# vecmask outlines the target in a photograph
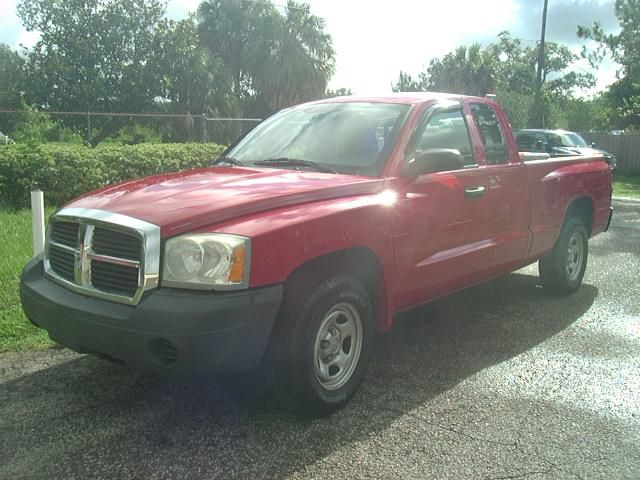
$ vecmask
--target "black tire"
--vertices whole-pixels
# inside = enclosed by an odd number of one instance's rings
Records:
[[[568,295],[577,291],[581,284],[584,276],[588,258],[588,236],[586,228],[582,219],[573,215],[565,223],[554,248],[548,255],[539,260],[539,273],[542,285],[546,290],[555,295]]]
[[[275,327],[266,366],[274,388],[280,398],[284,396],[293,403],[293,407],[306,415],[319,416],[326,415],[344,406],[357,390],[366,372],[375,339],[372,303],[366,290],[353,275],[339,273],[324,280],[313,282],[293,282],[285,292],[284,302]],[[328,353],[327,362],[319,360],[327,352],[335,352],[337,357],[344,354],[344,358],[352,355],[349,365],[339,372],[344,383],[331,381],[339,374],[330,375],[331,367],[325,368],[324,373],[329,377],[322,380],[319,365],[326,366],[332,353]],[[323,342],[319,331],[330,333],[325,329],[334,320],[337,330],[350,321],[347,317],[354,317],[353,324],[360,323],[359,342],[355,333],[351,337],[333,336]],[[356,356],[358,343],[360,353]]]

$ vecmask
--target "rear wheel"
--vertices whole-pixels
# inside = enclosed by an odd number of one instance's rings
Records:
[[[559,238],[550,254],[539,260],[539,273],[543,287],[554,294],[561,295],[567,295],[573,293],[580,287],[586,268],[588,256],[588,235],[583,221],[578,217],[571,217],[565,222]]]
[[[368,293],[356,278],[348,274],[337,274],[316,284],[306,293],[296,289],[285,294],[285,300],[272,341],[269,366],[271,375],[276,381],[279,392],[285,393],[297,408],[314,415],[327,414],[343,406],[356,392],[366,372],[374,339],[373,311]]]

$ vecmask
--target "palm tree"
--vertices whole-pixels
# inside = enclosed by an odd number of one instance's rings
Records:
[[[230,71],[233,79],[234,94],[241,98],[245,105],[245,112],[254,115],[265,115],[277,110],[303,101],[322,97],[334,69],[335,61],[331,38],[324,30],[324,20],[310,13],[308,6],[289,1],[283,15],[271,3],[237,0],[205,0],[198,9],[199,29],[203,44],[222,60]]]
[[[232,76],[234,91],[237,95],[242,95],[246,87],[247,79],[251,74],[251,69],[247,62],[247,51],[252,43],[261,40],[255,36],[256,23],[263,15],[271,13],[274,9],[272,5],[267,2],[261,2],[237,0],[204,0],[198,8],[197,14],[200,40],[203,46],[207,48],[216,56],[222,59]]]
[[[495,78],[493,61],[481,48],[479,44],[474,44],[469,47],[462,46],[458,48],[444,57],[442,62],[441,85],[442,89],[446,92],[481,96],[495,91]]]
[[[268,102],[266,106],[270,111],[277,110],[302,102],[323,97],[328,83],[334,71],[334,54],[331,38],[324,30],[324,20],[310,13],[308,6],[288,1],[285,17],[280,17],[279,23],[273,26],[276,34],[269,54],[261,59],[256,59],[260,65],[255,84],[256,88]]]

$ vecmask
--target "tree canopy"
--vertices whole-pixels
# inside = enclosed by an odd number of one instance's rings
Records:
[[[609,87],[603,96],[607,109],[607,116],[612,128],[640,128],[640,0],[616,0],[615,11],[620,27],[620,32],[616,34],[606,34],[599,22],[589,26],[579,26],[578,35],[583,38],[594,41],[596,45],[596,49],[583,48],[583,56],[587,58],[593,66],[598,66],[605,57],[609,56],[621,67],[617,74],[618,80]]]
[[[28,83],[30,99],[35,105],[57,110],[80,111],[141,111],[150,106],[157,93],[158,60],[163,53],[154,50],[154,40],[164,15],[164,5],[158,0],[66,0],[62,2],[54,0],[22,0],[18,5],[18,13],[27,31],[40,31],[40,39],[28,53],[27,59]]]
[[[288,106],[308,100],[322,97],[334,70],[334,53],[331,38],[325,31],[324,20],[310,13],[309,6],[289,0],[282,14],[272,3],[235,0],[204,0],[198,8],[198,27],[202,44],[214,55],[222,59],[232,81],[233,93],[253,115],[264,115]]]
[[[537,48],[523,46],[520,40],[512,37],[507,31],[498,34],[498,41],[483,47],[479,44],[458,47],[441,58],[432,58],[427,68],[415,79],[405,72],[400,72],[397,82],[392,85],[393,91],[435,91],[482,96],[494,92],[509,115],[514,128],[521,128],[527,126],[533,104],[533,98],[536,82]],[[548,41],[545,50],[545,66],[543,72],[543,111],[547,126],[567,126],[568,118],[559,107],[575,100],[577,92],[594,86],[595,78],[589,73],[572,71],[571,66],[578,58],[568,47]]]
[[[214,116],[260,117],[296,103],[323,97],[334,70],[335,53],[323,19],[311,13],[308,5],[289,0],[283,8],[276,7],[271,1],[233,0],[203,0],[195,15],[180,21],[165,19],[165,1],[156,0],[21,0],[18,5],[18,15],[27,30],[40,32],[40,38],[34,46],[20,55],[4,45],[0,46],[0,108],[18,108],[23,97],[15,92],[23,92],[26,104],[42,110],[82,112],[160,112]],[[102,136],[114,134],[113,129],[105,128]]]
[[[267,0],[202,0],[196,13],[181,21],[167,20],[165,0],[19,0],[18,15],[27,30],[41,33],[34,47],[17,52],[0,43],[0,109],[32,110],[29,115],[0,115],[0,126],[7,134],[31,117],[34,110],[188,114],[167,138],[184,141],[194,137],[194,120],[188,115],[228,117],[263,117],[287,106],[323,97],[350,94],[350,89],[327,90],[327,86],[335,68],[335,51],[323,19],[311,13],[309,5],[290,0],[284,5]],[[640,0],[616,0],[615,9],[621,31],[607,34],[599,24],[579,27],[577,34],[596,47],[583,49],[583,55],[596,67],[607,56],[620,65],[617,81],[595,99],[584,99],[581,94],[594,85],[594,76],[574,66],[578,57],[567,46],[547,41],[543,73],[542,110],[546,126],[578,129],[640,128]],[[401,70],[392,87],[395,91],[439,91],[477,95],[496,93],[516,129],[529,125],[535,89],[538,49],[503,32],[489,45],[472,44],[460,46],[439,58],[430,58],[425,69],[415,77]],[[92,143],[117,134],[118,124],[106,122]],[[64,122],[76,134],[87,126],[84,118]],[[237,134],[239,126],[233,126],[225,135],[230,138]],[[54,121],[41,116],[42,123],[52,127]]]
[[[24,102],[23,98],[25,86],[24,63],[24,58],[7,45],[0,43],[0,109],[20,109],[24,108]],[[21,116],[13,116],[5,114],[0,114],[2,121],[1,131],[3,128],[5,132],[11,132],[22,119]]]

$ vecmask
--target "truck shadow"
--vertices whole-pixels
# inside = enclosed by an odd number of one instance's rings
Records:
[[[185,477],[207,465],[202,476],[226,478],[281,477],[306,467],[339,449],[382,430],[411,410],[429,405],[435,397],[482,370],[522,354],[564,330],[589,310],[599,292],[595,286],[585,285],[571,298],[551,298],[540,289],[537,277],[516,272],[446,298],[432,305],[401,314],[392,333],[381,340],[363,387],[345,409],[329,417],[314,420],[287,412],[253,386],[253,378],[229,383],[200,378],[181,380],[142,376],[87,355],[0,385],[0,477],[11,478],[29,465],[30,478],[48,477],[53,472],[62,473],[62,477],[103,477],[122,478]]]

